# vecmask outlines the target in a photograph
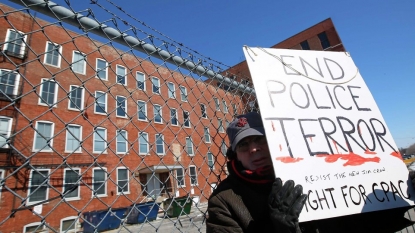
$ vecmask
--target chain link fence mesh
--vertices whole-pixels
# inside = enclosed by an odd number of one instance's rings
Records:
[[[117,232],[205,232],[207,199],[218,183],[227,176],[225,152],[227,148],[226,128],[234,115],[256,110],[255,96],[252,87],[242,74],[233,74],[225,64],[202,55],[145,24],[109,0],[103,3],[91,0],[88,9],[74,9],[69,0],[62,1],[61,5],[42,0],[14,1],[13,8],[0,3],[0,47],[0,165],[1,195],[0,232],[98,232],[110,230]],[[98,19],[98,13],[109,18]]]

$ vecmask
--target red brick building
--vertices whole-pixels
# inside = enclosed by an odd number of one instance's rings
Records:
[[[0,117],[1,128],[0,175],[3,182],[0,203],[0,227],[2,232],[24,232],[35,228],[44,220],[48,227],[60,231],[76,227],[79,212],[125,207],[150,200],[160,200],[173,196],[194,195],[204,203],[209,196],[213,185],[226,176],[222,168],[225,163],[223,152],[226,147],[224,126],[239,109],[229,101],[237,102],[239,97],[188,76],[116,48],[110,44],[105,44],[56,25],[33,17],[0,4],[0,8],[8,17],[0,17],[0,37],[3,42],[0,57],[1,84]]]

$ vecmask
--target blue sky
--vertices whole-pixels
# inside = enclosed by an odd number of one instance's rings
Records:
[[[265,47],[269,47],[329,17],[332,19],[346,49],[351,55],[373,95],[392,134],[398,147],[407,147],[415,142],[415,27],[415,1],[411,0],[394,1],[390,0],[350,0],[346,1],[320,0],[309,1],[267,0],[258,1],[246,0],[153,0],[149,1],[127,0],[111,0],[129,14],[186,46],[206,56],[230,66],[234,65],[244,60],[242,45]],[[76,10],[91,8],[101,22],[112,17],[90,1],[70,0],[72,7]],[[98,0],[97,3],[104,5],[119,16],[130,23],[138,26],[140,25],[104,0]],[[54,0],[58,4],[66,5],[64,0]]]

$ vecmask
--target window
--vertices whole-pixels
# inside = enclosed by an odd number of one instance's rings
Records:
[[[156,153],[159,155],[163,155],[165,154],[164,145],[164,136],[161,134],[157,134],[155,135],[156,141]]]
[[[154,118],[154,122],[156,123],[160,123],[164,122],[162,120],[162,110],[160,105],[154,105],[153,108]]]
[[[193,144],[192,139],[190,137],[186,137],[186,151],[188,155],[194,155]]]
[[[301,41],[300,45],[303,51],[304,50],[310,50],[309,44],[307,40],[306,40],[302,42]]]
[[[67,217],[61,220],[61,226],[60,231],[63,232],[78,232],[78,217],[76,216],[70,216],[72,217]]]
[[[321,32],[323,33],[318,34],[318,38],[320,39],[320,43],[321,43],[323,49],[328,49],[326,48],[330,47],[330,43],[327,36],[326,32]]]
[[[232,104],[234,115],[237,115],[238,113],[236,104]]]
[[[3,47],[3,49],[8,55],[15,56],[22,58],[23,58],[25,51],[26,44],[25,44],[27,37],[23,32],[20,32],[12,29],[8,29],[7,32],[6,38],[6,42]]]
[[[116,150],[117,154],[126,154],[128,149],[128,140],[127,135],[128,137],[127,131],[123,130],[119,130],[117,131],[116,142]]]
[[[218,119],[218,131],[222,133],[224,132],[223,122],[222,119]]]
[[[176,170],[177,186],[178,187],[185,187],[185,182],[183,168],[179,168],[177,169]]]
[[[64,176],[63,193],[65,193],[65,199],[78,199],[79,201],[80,195],[80,189],[79,182],[80,174],[80,170],[79,168],[75,168],[69,169],[71,168],[66,168],[64,171]],[[69,190],[73,190],[67,193],[66,192]]]
[[[177,127],[178,123],[177,110],[175,109],[170,109],[170,113],[171,125],[176,125]]]
[[[206,107],[204,104],[200,104],[201,110],[201,114],[202,118],[207,118]]]
[[[116,116],[121,117],[127,117],[127,104],[126,97],[121,96],[117,96],[116,98],[117,102],[116,112]]]
[[[75,72],[81,74],[85,74],[86,68],[86,57],[83,53],[76,51],[73,52],[73,57],[71,67],[74,73]]]
[[[122,193],[127,194],[130,192],[129,189],[129,180],[128,169],[127,169],[124,167],[120,168],[117,168],[117,194],[121,194]]]
[[[209,130],[208,126],[207,128],[206,126],[204,129],[204,135],[205,141],[206,143],[210,143],[211,141]]]
[[[3,183],[4,181],[5,174],[5,170],[4,169],[0,169],[0,183]],[[2,188],[0,185],[0,201],[1,199],[1,194]]]
[[[82,148],[81,146],[82,136],[82,127],[78,125],[69,125],[67,126],[66,137],[66,143],[65,152],[81,152]]]
[[[58,87],[57,89],[57,84],[54,80],[42,79],[42,82],[40,86],[40,95],[39,104],[44,105],[46,105],[50,107],[52,106],[56,107],[55,102],[56,104],[57,97]]]
[[[107,135],[106,130],[105,128],[99,128],[99,127],[94,130],[94,134],[93,138],[94,142],[93,147],[93,152],[96,153],[106,153],[106,149],[107,145],[106,138]]]
[[[138,119],[143,121],[147,121],[147,106],[146,102],[139,100],[138,102],[137,100],[138,112]]]
[[[187,92],[187,91],[186,87],[182,86],[180,86],[181,100],[181,101],[186,102],[188,101]]]
[[[215,106],[216,111],[220,111],[220,103],[218,99],[216,98],[214,98]]]
[[[96,77],[102,80],[108,80],[108,65],[107,61],[103,60],[104,59],[97,58],[96,63]]]
[[[127,76],[127,71],[125,67],[118,65],[116,67],[116,71],[117,83],[124,85],[127,85],[127,79],[126,74]]]
[[[140,155],[144,155],[148,154],[149,150],[148,138],[148,134],[145,132],[140,132],[139,135],[139,153]]]
[[[69,104],[68,108],[72,110],[77,110],[79,111],[83,109],[84,95],[84,88],[76,86],[71,85],[70,87],[69,100]]]
[[[24,226],[24,228],[23,233],[27,233],[40,232],[44,232],[42,231],[46,228],[45,227],[41,222],[37,222],[35,223],[31,223]]]
[[[18,91],[19,77],[18,73],[17,73],[13,71],[0,69],[0,96],[6,95],[10,97],[12,96],[16,96]]]
[[[189,170],[191,183],[191,186],[195,186],[198,185],[197,177],[196,168],[195,166],[189,166]]]
[[[46,42],[46,48],[44,60],[44,64],[51,65],[51,66],[60,67],[61,63],[62,46],[59,45],[51,42]]]
[[[29,182],[28,199],[27,199],[29,203],[34,203],[47,200],[48,198],[48,190],[49,174],[49,170],[47,169],[39,169],[35,170],[31,170],[30,178]]]
[[[175,87],[174,83],[170,82],[168,84],[168,97],[170,98],[174,98],[172,99],[176,98],[175,91]]]
[[[52,151],[53,141],[52,137],[54,129],[54,123],[48,122],[37,122],[36,125],[35,137],[34,142],[34,151]]]
[[[227,129],[229,126],[230,122],[227,120],[225,120],[225,128]]]
[[[227,148],[227,144],[226,146],[225,140],[222,140],[221,149],[222,154],[225,156],[226,156]]]
[[[107,178],[106,168],[94,168],[93,171],[93,196],[106,196],[107,192],[106,188],[107,184],[106,182]]]
[[[145,74],[144,74],[140,72],[136,72],[136,75],[137,87],[140,91],[141,90],[145,91],[146,87],[145,89]]]
[[[107,94],[105,92],[97,91],[95,93],[95,109],[94,107],[95,113],[101,114],[105,114],[107,112],[107,108],[106,104],[107,100]]]
[[[152,77],[152,92],[156,94],[160,94],[160,80],[158,78],[154,77]]]
[[[208,166],[209,166],[211,170],[214,170],[214,157],[212,153],[210,152],[207,153]]]
[[[223,111],[224,113],[228,113],[228,108],[227,104],[225,100],[222,101],[223,105]]]
[[[7,141],[10,137],[11,133],[12,122],[12,118],[4,117],[0,117],[0,148],[7,148],[9,147]]]
[[[183,117],[184,127],[190,127],[190,116],[188,111],[183,111]]]

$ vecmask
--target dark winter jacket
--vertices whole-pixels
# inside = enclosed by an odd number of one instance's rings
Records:
[[[223,181],[218,186],[209,199],[208,206],[207,233],[221,233],[226,232],[230,233],[253,232],[259,233],[266,232],[274,232],[271,219],[269,218],[268,196],[271,190],[272,181],[266,180],[262,183],[255,179],[250,181],[238,171],[233,170],[236,166],[228,163],[229,176]],[[353,215],[301,223],[300,227],[303,233],[309,233],[354,232],[363,232],[367,233],[378,232],[393,233],[413,224],[412,222],[403,217],[404,214],[408,208],[394,209]]]

